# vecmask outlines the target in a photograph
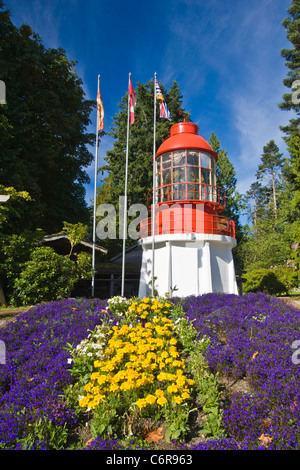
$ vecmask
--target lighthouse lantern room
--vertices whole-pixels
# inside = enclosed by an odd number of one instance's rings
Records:
[[[198,126],[190,122],[182,122],[171,126],[170,135],[162,144],[156,153],[155,166],[156,183],[154,193],[150,191],[148,201],[150,216],[140,222],[140,243],[142,247],[142,261],[140,277],[139,297],[150,296],[152,289],[151,282],[154,277],[155,291],[160,295],[168,294],[181,297],[216,292],[238,294],[237,289],[232,249],[236,245],[234,221],[222,215],[226,202],[226,196],[224,190],[216,185],[216,165],[218,157],[206,140],[198,132]],[[151,229],[154,218],[154,230]]]

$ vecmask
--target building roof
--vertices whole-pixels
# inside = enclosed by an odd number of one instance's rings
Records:
[[[42,245],[51,246],[54,250],[60,254],[69,254],[71,248],[71,244],[68,236],[64,231],[59,233],[45,236],[42,241]],[[82,241],[74,246],[73,253],[77,253],[83,251],[92,252],[93,248],[93,244],[85,241]],[[108,250],[102,246],[95,244],[95,251],[103,254],[107,254]]]

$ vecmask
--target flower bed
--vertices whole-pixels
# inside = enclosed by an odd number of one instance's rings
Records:
[[[98,449],[144,448],[145,442],[134,435],[134,427],[140,422],[145,430],[150,424],[150,417],[159,424],[148,430],[148,445],[162,445],[162,429],[168,433],[170,439],[177,439],[172,448],[186,449],[298,449],[300,439],[300,364],[292,360],[293,342],[300,339],[300,312],[274,298],[259,293],[241,296],[209,294],[199,297],[164,300],[110,301],[71,299],[38,305],[17,317],[15,321],[0,329],[0,338],[6,345],[6,364],[0,364],[0,449],[60,449],[75,448]],[[94,438],[86,446],[76,439],[87,422]],[[199,435],[189,433],[195,413],[205,418],[193,428]],[[107,403],[116,414],[104,420]],[[240,383],[246,386],[242,391],[234,388]],[[116,429],[124,436],[115,437]],[[131,438],[125,442],[125,434]]]

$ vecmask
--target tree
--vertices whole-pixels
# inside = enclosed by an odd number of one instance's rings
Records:
[[[242,197],[236,189],[237,181],[236,176],[236,172],[233,165],[228,158],[226,150],[221,148],[220,142],[213,131],[209,141],[213,150],[218,154],[218,159],[216,167],[216,184],[224,189],[226,193],[226,206],[223,214],[228,217],[234,220],[236,227],[236,234],[238,242],[243,238],[242,229],[239,219],[240,214],[243,207],[243,202]]]
[[[278,202],[278,195],[277,193],[280,185],[279,176],[281,172],[283,165],[284,160],[282,157],[283,153],[279,153],[279,148],[272,139],[268,144],[263,147],[263,153],[261,157],[261,162],[258,168],[256,175],[258,180],[262,180],[266,176],[268,185],[265,189],[266,192],[271,193],[272,209],[274,216],[275,220],[279,219],[278,218],[278,212],[277,208]],[[270,191],[268,187],[268,186],[270,186]]]
[[[135,122],[130,128],[128,164],[128,204],[132,204],[136,203],[147,204],[147,193],[152,187],[152,174],[153,140],[154,126],[153,119],[154,105],[153,101],[154,91],[152,78],[146,84],[138,83],[135,92],[136,97]],[[114,204],[118,204],[119,200],[119,196],[124,195],[125,177],[125,157],[127,134],[127,105],[128,99],[126,94],[122,99],[119,105],[119,113],[113,118],[114,124],[110,133],[114,140],[113,149],[107,152],[105,159],[107,163],[100,170],[108,172],[109,178],[104,182],[105,186],[109,184],[111,198],[110,203]],[[182,102],[178,84],[174,81],[168,93],[160,83],[160,87],[166,101],[172,117],[172,121],[159,118],[159,108],[157,105],[156,142],[156,149],[169,134],[170,127],[176,122],[182,121],[183,119],[179,112]]]
[[[31,201],[31,197],[29,196],[28,192],[24,191],[17,191],[12,187],[6,187],[0,184],[0,194],[5,195],[10,195],[9,200],[4,204],[0,204],[0,228],[1,232],[8,232],[12,233],[16,225],[21,225],[20,221],[29,208],[27,202]]]
[[[263,152],[261,158],[256,174],[256,180],[247,192],[245,196],[247,202],[248,216],[251,225],[247,229],[247,233],[243,243],[239,249],[239,253],[247,270],[258,269],[264,268],[268,269],[272,266],[284,265],[289,258],[291,235],[289,224],[290,210],[291,205],[290,200],[290,187],[284,173],[285,163],[274,140],[271,140],[268,144],[263,147]]]
[[[291,5],[288,11],[289,16],[284,19],[282,23],[286,30],[287,38],[290,42],[293,48],[286,48],[281,50],[281,55],[286,61],[286,65],[289,70],[286,77],[283,81],[284,85],[292,91],[283,95],[283,102],[278,105],[283,110],[292,110],[296,113],[296,118],[290,118],[288,126],[282,126],[281,129],[285,134],[285,138],[290,157],[285,169],[285,174],[290,186],[292,193],[290,215],[290,231],[293,238],[293,245],[296,246],[300,243],[300,225],[299,221],[300,215],[300,121],[300,21],[300,0],[292,0]],[[291,250],[291,256],[294,260],[295,264],[299,270],[300,262],[300,249]]]
[[[300,0],[292,0],[291,5],[288,11],[289,16],[284,19],[282,23],[286,31],[287,39],[291,42],[292,48],[285,48],[281,50],[281,56],[286,60],[285,64],[289,70],[286,77],[283,81],[284,85],[292,91],[283,95],[283,102],[279,104],[279,107],[284,110],[293,110],[296,114],[297,118],[292,118],[287,126],[282,126],[281,129],[286,135],[286,139],[294,135],[300,136],[300,99],[293,99],[293,85],[299,89],[300,87],[297,81],[300,80]]]
[[[70,241],[70,246],[71,244],[70,251],[68,257],[71,257],[73,252],[74,246],[87,238],[88,230],[89,230],[88,226],[81,223],[73,224],[67,223],[69,222],[64,222],[63,230],[65,231]]]
[[[64,49],[45,49],[40,37],[33,32],[29,25],[23,24],[19,29],[12,24],[9,11],[4,9],[4,3],[0,0],[0,60],[1,78],[6,84],[7,104],[0,106],[0,184],[13,187],[18,191],[27,191],[34,202],[31,206],[30,217],[23,218],[21,227],[15,227],[15,230],[34,229],[38,226],[49,232],[60,230],[64,219],[70,222],[87,221],[88,213],[85,201],[85,190],[84,185],[89,179],[84,169],[94,158],[86,146],[94,142],[94,135],[85,132],[90,121],[89,117],[95,103],[85,99],[81,81],[75,70],[76,61],[68,61]]]
[[[292,136],[287,142],[288,146],[288,150],[290,155],[290,164],[289,168],[290,180],[292,188],[293,197],[291,203],[291,208],[293,212],[293,219],[290,228],[292,234],[294,245],[299,248],[291,251],[291,256],[299,271],[300,267],[300,136]]]
[[[145,84],[137,83],[135,91],[136,98],[135,119],[135,124],[130,126],[129,150],[128,155],[128,206],[137,203],[147,205],[147,195],[152,188],[153,172],[152,164],[153,160],[154,106],[154,84],[152,79]],[[128,95],[126,94],[119,104],[119,113],[113,118],[114,122],[110,134],[114,139],[113,149],[107,152],[105,159],[107,163],[99,169],[108,173],[97,193],[97,206],[106,202],[112,204],[117,208],[119,204],[119,197],[124,195],[125,179],[125,163],[127,132],[127,109]],[[181,114],[182,96],[177,82],[173,81],[168,93],[161,83],[160,85],[163,95],[172,116],[172,121],[159,117],[159,106],[156,107],[156,150],[169,134],[170,128],[174,123],[189,119],[189,113],[185,113],[185,117]],[[103,244],[108,248],[111,254],[118,251],[121,246],[121,242],[117,240],[103,240]],[[128,244],[132,242],[128,239]]]
[[[250,189],[246,193],[245,198],[247,205],[248,218],[255,228],[257,225],[258,221],[262,216],[263,208],[265,204],[265,196],[262,185],[259,181],[255,181],[255,182],[251,184]],[[251,208],[254,204],[254,209]]]

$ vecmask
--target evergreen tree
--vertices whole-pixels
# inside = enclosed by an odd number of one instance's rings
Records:
[[[291,136],[296,135],[300,136],[300,100],[295,98],[293,83],[299,90],[299,84],[295,83],[300,80],[300,0],[292,0],[291,5],[288,11],[289,16],[284,19],[282,23],[285,29],[286,29],[287,39],[291,42],[292,48],[285,48],[281,50],[281,56],[286,60],[285,64],[289,70],[286,77],[283,81],[284,85],[292,91],[283,95],[283,102],[278,106],[284,110],[293,110],[297,117],[290,120],[288,126],[282,126],[281,128],[286,135],[286,140]]]
[[[236,231],[238,240],[240,240],[242,236],[242,228],[239,219],[240,214],[243,207],[243,203],[242,198],[236,188],[237,183],[236,172],[233,165],[228,158],[226,150],[221,148],[220,142],[213,131],[209,141],[212,148],[218,155],[218,159],[216,167],[216,184],[225,190],[226,194],[226,206],[223,214],[228,217],[234,220],[236,225]]]
[[[289,70],[286,77],[283,82],[292,92],[283,95],[283,102],[278,106],[284,110],[292,110],[296,113],[296,118],[291,118],[288,125],[280,127],[285,134],[285,141],[286,141],[290,157],[285,169],[285,173],[292,195],[289,214],[290,232],[293,237],[293,245],[299,248],[291,253],[299,269],[300,250],[299,246],[300,238],[300,225],[299,221],[300,217],[300,123],[300,0],[292,0],[291,5],[288,11],[289,16],[284,19],[282,23],[286,30],[287,38],[293,47],[289,49],[283,49],[281,52],[282,57],[286,60],[286,65]]]
[[[34,202],[28,205],[29,209],[24,211],[22,222],[15,228],[15,232],[39,227],[49,232],[61,230],[64,220],[71,222],[86,221],[89,215],[86,207],[84,184],[90,180],[84,169],[89,165],[93,157],[85,145],[94,143],[94,135],[85,133],[90,120],[89,116],[95,103],[85,100],[81,81],[75,70],[76,63],[67,59],[65,51],[61,49],[45,49],[40,37],[33,32],[29,25],[23,24],[19,29],[12,24],[9,11],[5,9],[2,0],[0,0],[0,59],[1,79],[6,83],[6,100],[7,104],[0,106],[0,185],[14,187],[16,191],[27,191]]]
[[[250,189],[246,192],[245,199],[247,204],[247,208],[248,218],[251,223],[255,229],[259,220],[262,216],[263,211],[265,206],[265,193],[263,187],[259,181],[255,181],[255,182],[251,184]]]
[[[153,145],[154,123],[154,82],[152,78],[146,84],[138,83],[135,89],[136,102],[135,113],[135,123],[130,128],[128,159],[128,183],[127,187],[128,207],[135,204],[151,205],[153,178]],[[116,208],[117,240],[103,239],[102,244],[108,248],[110,256],[120,251],[122,242],[119,238],[119,197],[124,196],[125,182],[125,164],[127,137],[128,94],[126,94],[119,104],[119,111],[113,119],[113,124],[110,134],[114,139],[113,149],[107,152],[105,159],[107,163],[99,169],[108,173],[97,193],[97,206],[106,203],[112,204]],[[171,121],[159,117],[159,105],[156,106],[156,150],[169,134],[170,128],[174,123],[189,119],[189,113],[181,114],[182,97],[178,83],[174,80],[168,92],[160,83],[160,87],[172,117]],[[127,239],[128,246],[136,241]],[[128,217],[128,225],[130,222],[130,217]]]
[[[226,216],[234,220],[236,233],[237,247],[233,249],[233,253],[236,269],[238,270],[243,268],[243,262],[239,252],[239,246],[243,241],[244,235],[244,231],[239,219],[239,217],[244,206],[244,202],[242,197],[236,189],[237,181],[236,176],[236,172],[233,165],[228,158],[226,150],[221,148],[220,142],[213,131],[209,141],[212,148],[218,155],[218,159],[216,167],[216,184],[225,190],[226,196],[226,204],[225,209],[222,215]]]
[[[272,140],[263,148],[263,152],[256,174],[256,180],[247,192],[246,197],[248,212],[248,217],[251,224],[247,229],[247,233],[243,243],[238,250],[241,257],[247,270],[262,268],[269,268],[273,266],[283,265],[289,257],[289,246],[292,240],[290,228],[288,221],[290,216],[291,201],[290,200],[290,187],[285,177],[284,168],[285,168],[284,161],[275,142]]]
[[[281,184],[279,180],[284,160],[282,157],[283,154],[279,153],[279,148],[272,139],[268,144],[263,147],[263,153],[261,157],[261,162],[258,168],[256,175],[258,180],[262,180],[266,179],[267,186],[265,188],[265,192],[271,195],[270,205],[271,205],[275,221],[278,219],[278,191]]]
[[[135,120],[134,125],[130,125],[130,130],[128,160],[128,204],[140,203],[147,205],[147,195],[152,187],[152,174],[154,121],[153,117],[154,107],[154,87],[152,78],[146,84],[138,83],[135,92],[136,97]],[[128,98],[126,94],[119,105],[119,113],[113,118],[114,123],[110,134],[114,139],[113,149],[107,152],[105,159],[107,163],[100,170],[108,171],[109,177],[104,183],[104,189],[109,185],[111,204],[118,204],[120,196],[124,195],[125,177],[125,158],[127,135],[127,106]],[[159,84],[172,117],[172,122],[164,118],[159,119],[159,106],[156,106],[156,150],[169,134],[170,128],[174,123],[184,120],[180,112],[182,98],[178,84],[174,81],[168,92]],[[102,189],[98,194],[103,196],[106,192]]]

